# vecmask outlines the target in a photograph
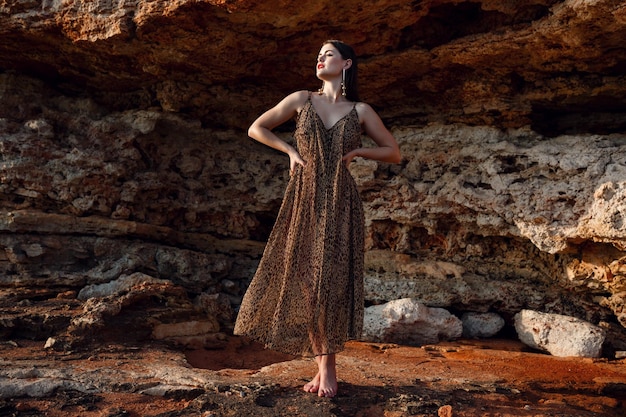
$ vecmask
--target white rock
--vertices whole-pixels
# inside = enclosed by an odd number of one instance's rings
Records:
[[[158,120],[160,116],[158,112],[150,111],[139,110],[137,111],[133,111],[125,112],[122,118],[124,121],[134,129],[142,133],[143,134],[147,134],[153,131]]]
[[[141,283],[162,283],[169,282],[166,280],[158,279],[142,273],[134,273],[130,275],[123,275],[119,278],[113,281],[106,283],[89,285],[81,289],[77,297],[80,300],[86,300],[90,298],[99,297],[99,298],[118,294],[129,291],[134,286]]]
[[[62,391],[92,392],[94,387],[86,386],[83,382],[64,379],[53,376],[49,377],[19,378],[6,378],[0,375],[0,399],[7,399],[19,397],[32,397],[37,398],[48,397],[55,392]]]
[[[33,131],[37,133],[40,137],[50,138],[54,136],[54,128],[49,122],[44,119],[38,119],[34,120],[30,120],[25,123],[24,126]]]
[[[470,312],[464,313],[461,318],[463,325],[463,337],[472,338],[487,338],[495,335],[504,327],[505,321],[501,316],[495,313],[483,313]]]
[[[604,329],[580,319],[556,314],[551,314],[528,310],[523,310],[515,315],[515,326],[519,339],[525,344],[533,348],[546,351],[555,356],[565,357],[569,356],[584,357],[599,357],[601,352],[606,333]]]
[[[44,349],[52,349],[55,345],[57,342],[57,340],[55,338],[51,337],[49,337],[46,342],[44,346]]]
[[[462,333],[462,321],[444,309],[438,308],[430,308],[420,303],[416,300],[407,298],[392,301],[388,303],[369,307],[365,309],[363,340],[379,342],[386,342],[419,345],[423,344],[436,343],[442,340],[452,340],[460,337]]]

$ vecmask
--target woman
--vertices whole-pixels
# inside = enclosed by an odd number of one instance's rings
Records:
[[[280,210],[256,273],[244,297],[235,326],[235,334],[245,335],[263,343],[268,348],[299,356],[315,356],[319,372],[303,389],[323,397],[335,397],[337,390],[335,354],[342,350],[346,341],[360,337],[363,323],[363,276],[364,222],[363,209],[356,185],[347,168],[355,156],[398,164],[401,158],[397,142],[370,106],[359,101],[357,91],[357,61],[353,49],[342,41],[330,40],[323,44],[316,61],[316,75],[324,83],[318,92],[300,91],[291,94],[258,118],[249,128],[249,137],[287,154],[290,160],[290,178]],[[294,135],[296,148],[272,134],[272,129],[295,117],[297,121]],[[378,146],[373,148],[361,147],[361,132],[371,137]]]

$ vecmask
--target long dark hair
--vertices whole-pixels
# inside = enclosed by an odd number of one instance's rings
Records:
[[[353,48],[349,45],[339,40],[327,40],[322,45],[322,47],[327,44],[332,44],[339,52],[344,60],[350,59],[352,63],[351,67],[346,70],[346,77],[344,81],[346,89],[346,98],[351,101],[356,102],[360,101],[358,93],[358,76],[357,57]]]

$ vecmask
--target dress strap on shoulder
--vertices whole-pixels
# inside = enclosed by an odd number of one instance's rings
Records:
[[[308,100],[310,100],[311,99],[312,91],[308,91]]]

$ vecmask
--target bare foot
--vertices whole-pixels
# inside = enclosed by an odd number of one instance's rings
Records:
[[[306,392],[313,393],[318,392],[320,384],[320,373],[318,372],[315,377],[311,381],[304,385],[303,390]]]
[[[335,373],[334,371],[325,373],[325,375],[320,378],[320,382],[318,392],[318,396],[332,398],[337,394],[338,386]]]
[[[319,363],[320,372],[319,373],[320,377],[319,382],[318,396],[332,398],[337,394],[338,387],[336,375],[336,370],[335,355],[333,354],[322,357]]]

